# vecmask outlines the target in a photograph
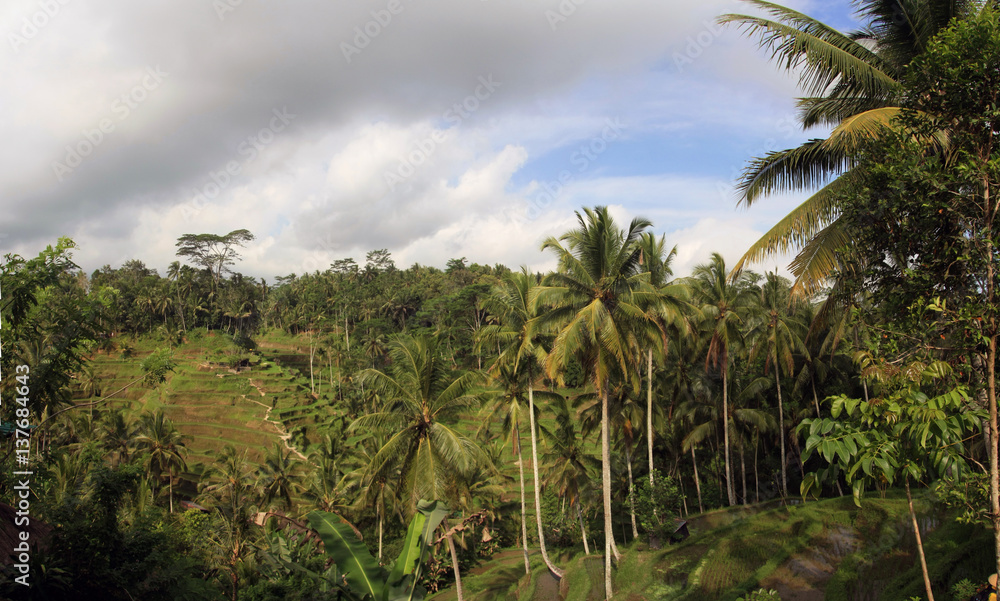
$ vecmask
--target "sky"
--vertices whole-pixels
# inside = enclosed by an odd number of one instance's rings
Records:
[[[543,270],[555,267],[540,242],[573,228],[581,206],[608,205],[618,221],[645,216],[677,251],[673,272],[680,277],[718,251],[730,264],[807,194],[769,197],[749,209],[737,208],[733,185],[750,158],[826,134],[821,130],[800,131],[795,118],[796,76],[781,71],[739,30],[714,24],[721,13],[754,11],[737,0],[295,0],[274,3],[261,0],[6,0],[0,7],[1,48],[0,137],[0,251],[32,256],[64,235],[78,243],[73,259],[87,272],[137,258],[164,274],[181,235],[249,229],[255,236],[235,269],[262,278],[326,269],[336,259],[351,257],[362,264],[368,250],[387,248],[400,268],[416,263],[443,267],[449,258]],[[849,0],[788,0],[784,3],[846,31],[854,26]],[[783,270],[788,258],[774,258],[753,268]]]

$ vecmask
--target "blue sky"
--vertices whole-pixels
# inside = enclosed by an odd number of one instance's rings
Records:
[[[806,194],[770,198],[749,210],[736,209],[731,187],[748,159],[825,133],[800,131],[795,121],[796,78],[779,70],[740,31],[712,24],[725,12],[753,12],[749,4],[735,0],[510,0],[506,2],[383,0],[348,3],[308,1],[278,4],[248,0],[69,3],[45,10],[38,2],[15,0],[0,7],[0,26],[8,33],[0,73],[10,83],[0,94],[10,118],[3,122],[5,172],[0,175],[0,246],[29,255],[64,234],[78,241],[77,260],[87,271],[137,258],[162,271],[174,258],[174,241],[182,234],[249,229],[257,235],[238,269],[261,278],[325,268],[334,260],[386,246],[401,266],[416,262],[443,266],[448,258],[464,256],[470,261],[551,268],[551,259],[538,251],[541,239],[567,231],[581,205],[608,204],[620,219],[646,215],[678,250],[678,276],[719,250],[730,263]],[[798,0],[784,3],[845,30],[855,27],[847,1]],[[775,258],[758,269],[780,269],[787,259]]]

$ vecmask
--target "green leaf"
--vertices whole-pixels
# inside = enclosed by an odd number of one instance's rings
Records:
[[[417,567],[423,561],[425,552],[431,542],[433,533],[450,511],[442,501],[426,501],[422,500],[418,504],[416,513],[410,523],[402,549],[388,578],[388,585],[383,593],[383,601],[399,598],[398,594],[407,592],[402,598],[411,599],[422,598],[423,594],[416,598],[414,590],[415,579],[405,579],[404,576],[414,574]]]
[[[352,591],[362,597],[369,597],[374,600],[381,599],[384,587],[385,571],[372,556],[365,545],[357,539],[351,527],[341,522],[341,518],[333,513],[313,511],[307,517],[311,528],[317,532],[324,544],[325,549],[343,573]]]

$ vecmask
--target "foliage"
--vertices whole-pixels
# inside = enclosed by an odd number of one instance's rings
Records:
[[[391,601],[406,599],[420,600],[426,592],[417,584],[434,531],[449,512],[442,503],[421,501],[409,527],[402,551],[389,571],[381,567],[363,544],[356,537],[352,528],[334,514],[322,512],[311,512],[308,517],[311,526],[323,540],[325,549],[343,573],[351,592],[360,600]]]
[[[678,484],[672,477],[661,474],[658,470],[654,470],[652,486],[646,478],[641,478],[630,493],[630,498],[634,503],[636,514],[640,527],[651,536],[663,541],[668,539],[675,528],[674,518],[680,515],[682,498]]]

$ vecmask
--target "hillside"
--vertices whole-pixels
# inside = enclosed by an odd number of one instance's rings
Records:
[[[761,587],[778,591],[783,601],[904,601],[923,592],[913,535],[909,527],[905,497],[898,491],[890,491],[885,498],[864,499],[859,509],[849,497],[783,505],[776,501],[756,507],[716,510],[690,519],[691,536],[686,541],[653,551],[640,541],[623,550],[623,559],[615,576],[616,599],[660,601],[732,601],[741,595]],[[603,598],[603,571],[599,555],[584,556],[581,547],[563,551],[558,563],[568,571],[558,584],[534,556],[532,582],[525,580],[519,554],[503,552],[462,577],[467,601],[546,601],[554,598],[595,601]],[[934,588],[940,599],[951,599],[951,588],[962,579],[981,584],[990,572],[989,533],[982,528],[957,524],[926,499],[919,502],[921,528]],[[453,589],[431,597],[435,601],[455,600]]]

